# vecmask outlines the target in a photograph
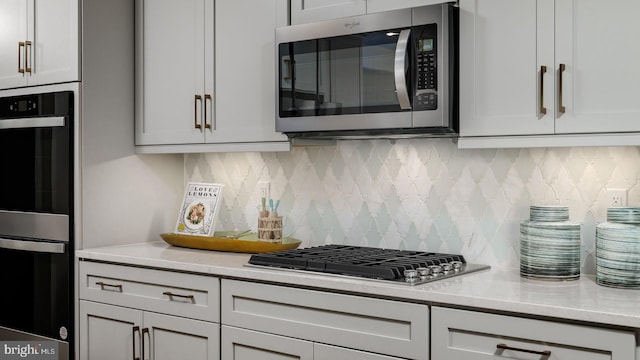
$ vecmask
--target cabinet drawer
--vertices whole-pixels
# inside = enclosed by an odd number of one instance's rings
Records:
[[[220,288],[219,279],[214,277],[157,270],[110,264],[80,261],[79,270],[79,295],[81,299],[89,300],[134,308],[201,320],[219,322],[219,300]]]
[[[229,325],[323,343],[379,353],[404,358],[426,360],[428,356],[429,342],[428,326],[429,310],[427,306],[386,300],[269,285],[222,279],[221,313],[222,321],[225,325]]]
[[[432,320],[432,358],[437,359],[494,359],[498,358],[511,359],[597,360],[603,359],[620,360],[633,360],[635,356],[635,334],[631,331],[615,330],[499,315],[445,308],[433,307],[431,312]]]

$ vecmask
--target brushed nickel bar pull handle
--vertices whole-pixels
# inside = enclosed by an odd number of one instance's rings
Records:
[[[145,334],[149,340],[150,340],[149,329],[147,328],[143,328],[142,330],[142,334],[141,339],[142,337],[141,350],[142,360],[146,360],[145,353]],[[150,345],[150,341],[149,342]]]
[[[197,116],[198,110],[198,102],[201,102],[202,98],[200,95],[195,95],[194,106],[194,126],[196,129],[200,129],[202,128],[200,124],[198,124]]]
[[[514,351],[527,353],[534,354],[546,357],[550,357],[551,353],[551,351],[550,350],[540,351],[531,350],[519,348],[511,347],[501,343],[497,345],[497,349],[503,350],[510,350]]]
[[[547,114],[547,109],[544,105],[544,75],[547,71],[547,67],[543,65],[540,69],[540,89],[539,110],[540,114]]]
[[[209,94],[205,94],[204,99],[205,100],[204,105],[204,119],[205,129],[210,129],[212,128],[213,120],[213,110],[212,108],[211,115],[212,119],[211,124],[207,123],[207,101],[212,104],[212,96]]]
[[[32,69],[30,65],[31,64],[31,60],[29,57],[29,51],[31,48],[32,42],[30,41],[25,41],[25,72],[30,73],[32,73]]]
[[[136,331],[138,334],[138,343],[142,342],[141,341],[140,330],[139,326],[133,326],[132,337],[132,345],[133,343],[132,350],[132,359],[135,360],[140,360],[140,358],[138,357],[136,357],[136,348],[135,343],[136,345]]]
[[[560,64],[559,67],[559,85],[558,98],[558,102],[559,106],[558,106],[560,114],[561,113],[565,113],[566,109],[564,105],[563,104],[563,73],[566,69],[566,65],[564,64]]]
[[[100,286],[101,290],[103,290],[106,288],[104,287],[108,287],[117,288],[121,293],[123,290],[123,286],[119,284],[111,284],[100,281],[101,282],[96,282],[95,284]]]
[[[22,51],[25,45],[25,43],[23,42],[19,42],[18,45],[18,72],[22,74],[26,73],[25,72],[22,61]]]
[[[191,301],[191,302],[195,302],[195,298],[194,295],[186,295],[176,294],[171,292],[165,291],[167,292],[163,292],[163,296],[164,295],[168,296],[170,300],[173,300],[174,297],[179,298],[187,299]]]

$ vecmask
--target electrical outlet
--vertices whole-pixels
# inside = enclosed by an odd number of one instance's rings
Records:
[[[621,207],[627,205],[627,189],[606,189],[607,201],[607,207]]]
[[[264,198],[268,200],[270,197],[270,182],[268,181],[261,181],[259,182],[258,183],[258,194],[260,198]]]

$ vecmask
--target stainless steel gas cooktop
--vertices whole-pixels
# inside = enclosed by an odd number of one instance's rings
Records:
[[[316,272],[334,275],[362,277],[368,279],[416,285],[491,268],[486,265],[468,264],[462,255],[387,249],[341,245],[326,245],[322,246],[251,255],[248,266],[257,267],[264,267],[307,272]]]

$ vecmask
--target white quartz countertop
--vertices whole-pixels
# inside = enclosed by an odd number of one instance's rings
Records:
[[[552,282],[521,279],[517,268],[510,271],[486,270],[414,286],[353,278],[282,270],[245,267],[251,254],[243,254],[190,249],[175,247],[162,242],[154,242],[81,250],[77,251],[76,256],[81,259],[110,262],[252,280],[307,287],[396,299],[476,308],[503,312],[507,312],[636,328],[640,329],[640,290],[616,289],[596,285],[594,276],[582,276],[580,280],[565,282]]]

